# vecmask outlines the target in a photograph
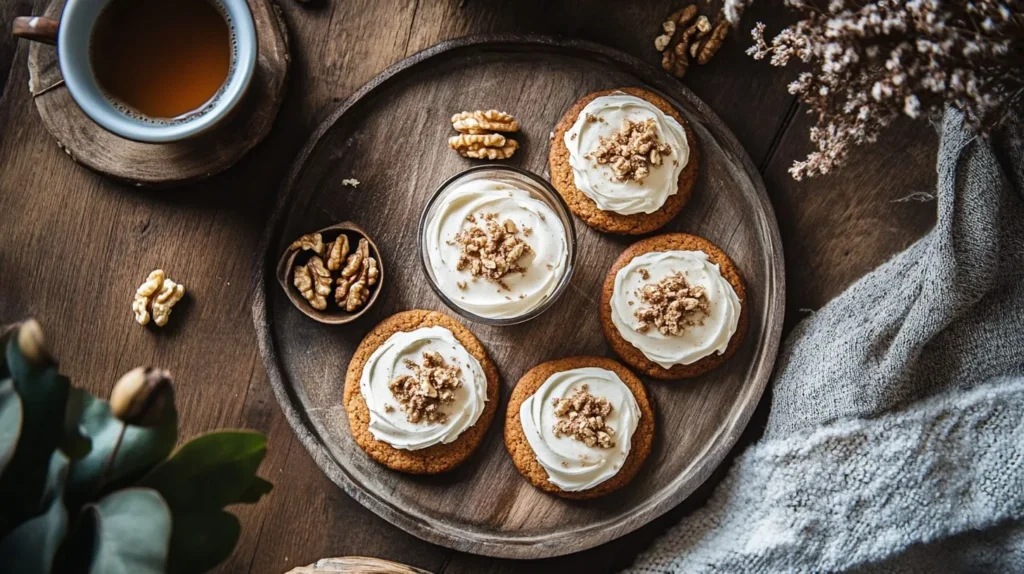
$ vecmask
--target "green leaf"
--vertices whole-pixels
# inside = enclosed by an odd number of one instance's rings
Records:
[[[85,406],[86,397],[91,395],[82,389],[71,388],[66,402],[64,422],[64,434],[59,448],[71,459],[79,459],[91,452],[92,444],[90,437],[83,436],[80,422]]]
[[[84,433],[91,440],[92,448],[85,456],[72,462],[67,489],[79,500],[91,498],[100,489],[108,463],[124,424],[113,416],[108,403],[85,393],[79,426]],[[127,425],[121,445],[102,488],[121,485],[141,476],[167,457],[177,440],[177,416],[173,406],[168,411],[166,419],[156,427],[146,428]]]
[[[269,493],[273,488],[273,484],[266,480],[255,475],[252,481],[244,492],[238,497],[237,503],[245,503],[249,504],[258,502],[264,495]]]
[[[23,356],[17,344],[17,337],[13,336],[7,342],[6,359],[15,388],[20,398],[23,416],[18,444],[0,480],[0,537],[5,536],[11,527],[40,513],[43,509],[42,496],[51,456],[62,439],[65,406],[70,386],[68,379],[58,373],[54,365],[34,365]]]
[[[240,536],[241,528],[239,521],[234,515],[222,510],[216,511],[172,513],[173,524],[168,563],[168,574],[195,574],[211,570],[231,554]]]
[[[51,457],[44,490],[44,501],[47,509],[41,514],[22,523],[0,542],[0,564],[4,565],[6,571],[30,574],[47,574],[52,571],[55,558],[67,532],[68,524],[68,516],[62,496],[70,459],[60,451],[55,451]]]
[[[0,476],[13,456],[21,431],[23,416],[21,401],[16,391],[12,379],[0,381]]]
[[[256,471],[266,452],[266,437],[261,433],[253,431],[215,431],[196,438],[183,445],[172,457],[158,466],[140,482],[140,486],[147,486],[158,490],[174,511],[202,511],[219,509],[240,501],[251,485]]]
[[[114,492],[96,503],[83,508],[83,520],[88,521],[89,527],[82,530],[82,536],[92,536],[89,574],[163,574],[167,561],[172,525],[170,510],[157,492],[143,488],[129,488]]]

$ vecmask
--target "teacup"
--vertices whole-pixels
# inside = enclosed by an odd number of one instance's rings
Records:
[[[91,43],[101,14],[114,0],[67,0],[59,21],[41,17],[18,17],[12,29],[15,36],[56,45],[59,65],[66,86],[77,105],[88,117],[107,130],[124,138],[142,142],[161,143],[181,141],[207,131],[227,117],[242,99],[253,77],[258,49],[256,32],[252,14],[246,0],[207,0],[224,18],[230,32],[230,61],[224,82],[215,94],[194,110],[169,118],[149,117],[126,106],[104,91],[96,76],[91,60]]]

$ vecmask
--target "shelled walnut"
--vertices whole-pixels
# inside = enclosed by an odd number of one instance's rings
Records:
[[[294,270],[294,285],[313,308],[321,311],[327,308],[326,296],[331,293],[331,273],[325,266],[322,259],[314,254],[305,264],[297,265]]]
[[[692,59],[701,65],[708,63],[721,46],[728,34],[729,24],[723,16],[719,15],[714,26],[706,15],[698,15],[698,6],[694,4],[685,7],[670,15],[662,24],[662,33],[654,39],[655,48],[662,53],[662,66],[664,70],[681,79],[686,74]]]
[[[342,231],[332,240],[324,242],[322,234],[331,231],[306,235],[292,243],[288,252],[295,252],[287,262],[291,270],[291,283],[313,310],[321,311],[331,310],[348,313],[355,313],[367,305],[375,287],[379,282],[380,270],[379,263],[371,253],[369,241],[364,237],[360,237],[354,248],[348,231]]]
[[[154,324],[161,327],[167,324],[172,308],[184,297],[185,291],[184,286],[168,278],[163,270],[158,269],[151,272],[144,283],[137,290],[132,303],[132,308],[136,321],[142,325],[147,325],[152,318]]]
[[[449,138],[449,146],[465,157],[476,159],[487,159],[491,160],[511,158],[519,147],[518,142],[497,132],[515,132],[519,130],[519,124],[511,114],[492,109],[484,111],[462,112],[451,117],[452,127],[461,134]]]
[[[369,245],[367,239],[360,239],[356,251],[349,255],[345,266],[341,271],[341,276],[336,279],[337,287],[334,292],[334,297],[338,306],[349,312],[353,312],[365,305],[369,298],[369,289],[377,283],[379,272],[377,261],[369,254]]]
[[[469,134],[485,134],[493,132],[515,132],[519,130],[519,124],[511,114],[492,109],[485,111],[463,112],[454,115],[451,120],[454,129],[460,133]]]
[[[465,157],[476,159],[510,159],[518,148],[518,143],[514,140],[507,138],[500,134],[462,134],[449,138],[449,146]]]

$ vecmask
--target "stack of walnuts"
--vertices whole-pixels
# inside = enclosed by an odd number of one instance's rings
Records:
[[[681,9],[669,16],[662,25],[663,34],[655,38],[655,47],[662,55],[662,68],[680,80],[686,73],[692,59],[701,65],[708,63],[721,46],[728,33],[730,23],[720,16],[713,26],[707,16],[698,14],[698,7],[694,4]]]
[[[511,133],[519,130],[519,123],[511,114],[493,109],[484,111],[462,112],[451,117],[452,126],[460,135],[449,137],[449,146],[466,158],[495,160],[511,158],[519,146],[517,141],[497,132]]]

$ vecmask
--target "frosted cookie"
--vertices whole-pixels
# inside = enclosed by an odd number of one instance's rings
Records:
[[[582,98],[567,111],[554,130],[549,157],[552,184],[562,196],[573,212],[590,226],[601,231],[622,234],[644,234],[658,229],[673,219],[682,209],[690,198],[698,174],[699,156],[692,132],[683,116],[660,96],[640,88],[619,88],[590,94]]]
[[[678,379],[700,375],[722,364],[735,353],[746,332],[747,319],[745,289],[739,274],[732,262],[719,248],[703,238],[686,234],[665,234],[643,240],[626,249],[609,271],[604,284],[600,306],[603,331],[614,351],[628,364],[644,374],[661,379]]]
[[[479,341],[469,330],[447,315],[433,311],[415,310],[396,314],[376,326],[361,342],[348,366],[343,400],[355,442],[376,461],[394,470],[417,474],[434,474],[452,469],[468,458],[480,443],[492,421],[497,407],[500,381],[498,371]]]
[[[505,423],[505,439],[506,447],[520,473],[535,486],[547,492],[567,498],[584,499],[606,495],[628,484],[636,475],[650,451],[655,429],[654,413],[646,392],[640,380],[622,365],[611,359],[596,357],[573,357],[543,363],[530,370],[520,379],[510,398]]]

